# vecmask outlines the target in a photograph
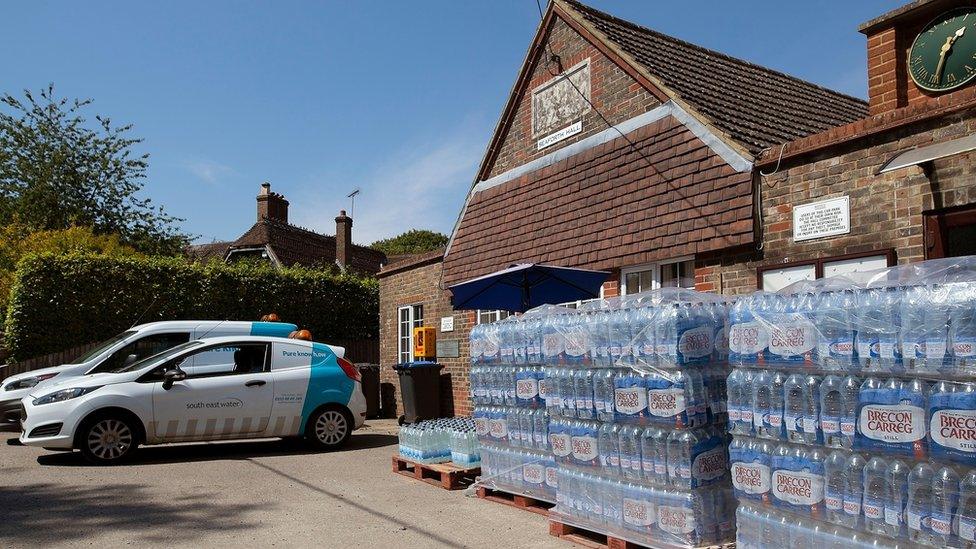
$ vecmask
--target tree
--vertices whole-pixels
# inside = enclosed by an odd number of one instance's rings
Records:
[[[90,227],[73,227],[61,229],[33,231],[23,224],[16,222],[0,227],[0,313],[5,311],[17,266],[22,258],[34,254],[52,254],[65,255],[74,253],[100,255],[116,257],[139,257],[140,255],[135,249],[121,243],[118,235],[95,235]]]
[[[389,257],[397,255],[421,253],[435,250],[446,246],[449,240],[447,235],[429,230],[416,229],[405,232],[397,236],[377,241],[369,246],[384,253]]]
[[[96,124],[90,124],[80,112],[91,104],[91,100],[57,98],[51,84],[36,97],[30,90],[25,90],[23,100],[6,93],[0,96],[0,225],[17,221],[32,230],[66,229],[73,226],[89,226],[98,234],[118,234],[122,242],[147,253],[178,253],[190,239],[174,226],[182,220],[171,216],[148,199],[139,196],[148,166],[148,154],[140,154],[132,149],[143,140],[130,136],[131,125],[114,126],[109,118],[95,115]]]

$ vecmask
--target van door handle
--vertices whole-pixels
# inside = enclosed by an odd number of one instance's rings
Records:
[[[262,386],[266,384],[266,381],[260,380],[253,380],[245,383],[245,387],[255,387]]]

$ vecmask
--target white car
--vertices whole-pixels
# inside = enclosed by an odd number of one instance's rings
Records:
[[[186,342],[206,337],[253,335],[284,337],[298,328],[293,324],[278,322],[214,321],[188,320],[184,321],[161,321],[136,326],[103,342],[71,363],[27,372],[7,377],[0,385],[0,430],[17,431],[20,427],[20,401],[36,388],[73,377],[117,370]]]
[[[343,357],[344,348],[294,339],[250,336],[211,338],[188,342],[135,364],[119,372],[91,374],[36,388],[23,401],[22,444],[53,449],[78,449],[91,462],[101,464],[115,463],[127,458],[138,445],[211,440],[303,436],[320,449],[339,448],[365,420],[366,405],[357,368]],[[197,366],[196,359],[207,356],[206,365]],[[222,365],[212,359],[223,356]]]

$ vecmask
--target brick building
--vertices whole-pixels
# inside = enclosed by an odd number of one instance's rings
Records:
[[[976,70],[963,61],[976,54],[976,27],[951,44],[950,60],[939,62],[918,52],[947,19],[953,30],[967,18],[952,19],[954,9],[973,6],[973,1],[919,0],[866,23],[858,29],[867,37],[869,100],[865,102],[756,65],[693,45],[595,10],[573,0],[553,0],[535,36],[463,208],[442,261],[381,272],[381,334],[384,362],[394,356],[396,338],[406,337],[395,321],[399,312],[418,304],[424,309],[422,324],[439,327],[449,296],[441,288],[524,261],[607,270],[611,273],[602,290],[605,298],[670,285],[731,294],[783,287],[791,282],[937,257],[976,253],[976,187],[972,182],[976,127],[976,87],[965,84]],[[482,312],[453,312],[455,326],[467,327],[482,318]],[[460,388],[465,356],[451,374],[453,387]],[[437,337],[466,341],[467,331],[457,329]],[[399,292],[399,283],[406,280],[415,290]],[[936,91],[923,89],[941,85],[951,89]]]
[[[288,218],[289,203],[282,194],[272,192],[270,183],[263,183],[256,198],[257,214],[255,224],[236,240],[190,246],[187,251],[189,256],[205,261],[214,259],[231,262],[247,258],[257,258],[271,263],[276,266],[298,266],[318,268],[336,267],[365,275],[375,275],[387,259],[382,252],[352,243],[352,219],[342,210],[336,218],[336,236],[324,235],[289,223]]]

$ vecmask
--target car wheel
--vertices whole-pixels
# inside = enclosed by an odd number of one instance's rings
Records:
[[[350,437],[354,426],[351,414],[347,410],[330,406],[317,411],[309,420],[306,437],[313,445],[321,449],[330,450],[342,447]]]
[[[103,416],[86,423],[81,435],[79,447],[86,460],[97,465],[107,465],[120,463],[131,456],[138,443],[134,426],[130,425],[130,419],[109,416]]]

